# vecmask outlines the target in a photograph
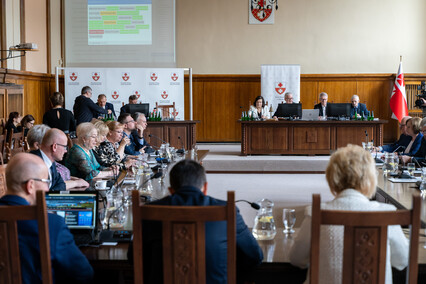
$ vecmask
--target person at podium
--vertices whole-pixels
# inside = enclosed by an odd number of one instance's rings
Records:
[[[365,117],[366,116],[368,115],[368,111],[366,105],[362,103],[359,102],[360,100],[358,95],[353,95],[351,99],[351,117],[354,117],[356,112],[357,115],[362,115],[363,113]]]
[[[319,109],[319,116],[321,117],[325,117],[329,116],[329,108],[327,103],[328,101],[328,94],[324,92],[321,92],[319,95],[319,99],[320,103],[316,104],[314,107],[314,109]]]
[[[261,119],[270,119],[270,115],[269,110],[267,105],[265,105],[265,101],[263,97],[261,96],[257,96],[252,106],[251,105],[248,114],[249,117],[252,117],[256,119],[260,118]]]

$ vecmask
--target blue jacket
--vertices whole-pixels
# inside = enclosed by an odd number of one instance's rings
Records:
[[[58,215],[48,214],[50,244],[53,278],[58,283],[90,283],[93,278],[94,272],[86,257],[81,252],[75,244],[73,237],[65,224],[64,219]],[[27,220],[18,222],[19,251],[20,255],[22,282],[30,284],[41,283],[41,271],[38,232],[37,220]],[[21,197],[13,195],[5,195],[0,200],[0,206],[10,205],[8,206],[29,205],[27,201]]]
[[[423,136],[424,135],[420,132],[415,139],[410,149],[409,153],[404,154],[402,155],[414,156],[415,152],[416,154],[420,148]]]
[[[133,131],[128,137],[126,133],[122,134],[125,135],[130,139],[130,144],[125,146],[124,153],[128,155],[138,155],[142,154],[138,151],[142,148],[146,146],[145,150],[144,148],[145,153],[150,153],[154,152],[154,150],[147,142],[144,138],[141,144],[140,139],[136,131]]]
[[[420,148],[419,149],[414,155],[413,157],[421,166],[425,166],[426,162],[426,139],[422,139]]]
[[[225,221],[219,222],[207,222],[205,231],[206,241],[206,283],[227,283],[227,248],[226,225]],[[149,283],[162,283],[163,272],[162,269],[162,236],[161,223],[145,221],[144,224],[144,234],[143,238],[144,242],[144,279]],[[237,263],[238,268],[248,270],[260,264],[263,258],[263,253],[257,242],[246,225],[237,208],[236,219]],[[177,192],[160,200],[149,203],[152,205],[160,205],[203,206],[226,205],[225,201],[216,199],[205,195],[198,189],[193,187],[183,187]],[[129,257],[133,256],[130,250]]]
[[[52,183],[49,189],[49,191],[65,191],[66,189],[66,185],[59,172],[57,172],[55,163],[52,164],[52,169],[51,173],[52,177]],[[39,156],[41,159],[42,157],[42,155],[39,149],[38,150],[34,150],[29,153]]]
[[[112,104],[108,102],[106,102],[105,109],[106,111],[111,110],[114,118],[115,120],[117,119],[113,104]],[[96,112],[95,118],[101,117],[104,118],[106,118],[104,117],[108,114],[98,112],[97,114]],[[97,104],[100,108],[100,106],[96,103],[96,106]]]
[[[392,152],[401,146],[403,147],[407,147],[412,139],[411,136],[403,134],[401,134],[399,140],[395,142],[392,144],[390,144],[382,146],[382,152]],[[398,150],[402,150],[401,148]]]
[[[358,107],[356,108],[354,108],[351,104],[351,117],[354,116],[355,112],[360,115],[361,115],[362,111],[363,112],[365,117],[366,116],[368,115],[368,111],[365,104],[361,103],[358,103]]]

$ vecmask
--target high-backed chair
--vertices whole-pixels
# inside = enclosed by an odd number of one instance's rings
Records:
[[[176,114],[175,102],[172,103],[174,104],[166,105],[159,105],[157,101],[156,103],[156,107],[157,111],[161,111],[162,118],[165,118],[174,117],[178,114]]]
[[[0,134],[0,164],[3,165],[4,163],[5,152],[6,140],[6,134],[2,134],[1,136]]]
[[[6,165],[2,165],[4,164],[0,165],[0,199],[6,192],[6,188],[7,190],[6,184],[6,180],[5,175]]]
[[[40,256],[43,283],[53,283],[52,278],[48,226],[47,212],[44,193],[43,191],[36,191],[36,205],[28,206],[0,206],[0,252],[1,250],[0,259],[1,266],[0,273],[0,283],[8,284],[22,283],[21,274],[21,269],[19,253],[19,245],[17,227],[17,220],[30,220],[34,219],[38,221]]]
[[[165,284],[174,283],[206,283],[205,245],[205,222],[211,221],[227,221],[227,263],[228,283],[232,284],[236,282],[236,223],[235,192],[228,192],[227,206],[171,206],[141,205],[139,191],[132,191],[133,211],[133,235],[134,279],[134,283],[143,283],[143,248],[142,241],[143,231],[142,220],[149,220],[162,221],[162,238],[163,252],[157,252],[163,254],[163,274]],[[181,255],[185,255],[184,259]]]
[[[320,195],[314,193],[313,198],[311,232],[310,275],[310,283],[315,284],[319,282],[320,226],[323,225],[344,225],[344,232],[342,282],[346,284],[357,283],[385,283],[387,239],[388,226],[393,225],[411,225],[410,242],[409,267],[407,271],[407,283],[413,284],[417,283],[418,263],[418,252],[420,221],[420,195],[413,195],[413,210],[382,211],[351,211],[321,210],[320,205]],[[366,253],[369,257],[367,262],[365,257]]]

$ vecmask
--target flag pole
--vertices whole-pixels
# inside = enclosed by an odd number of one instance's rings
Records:
[[[400,55],[400,62],[402,62],[402,55]]]

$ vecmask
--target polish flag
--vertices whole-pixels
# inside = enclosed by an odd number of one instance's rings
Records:
[[[393,89],[390,100],[390,107],[392,111],[392,118],[396,119],[400,122],[403,117],[408,116],[408,110],[406,96],[404,78],[402,67],[402,62],[400,62],[398,73],[396,77]]]

